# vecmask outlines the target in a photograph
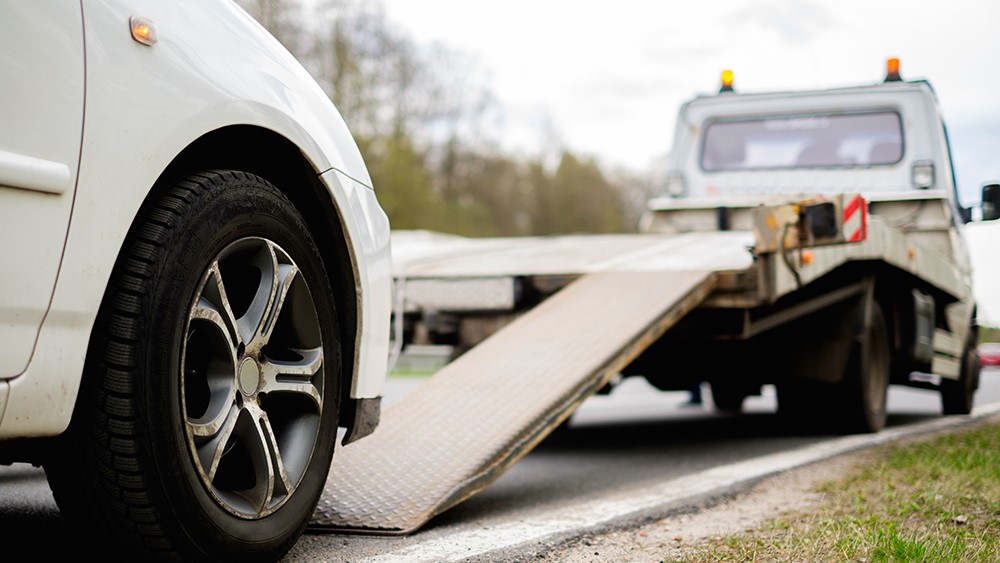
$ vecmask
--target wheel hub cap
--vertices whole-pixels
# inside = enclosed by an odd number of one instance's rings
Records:
[[[261,371],[259,366],[255,360],[251,358],[245,358],[240,366],[239,373],[239,386],[243,394],[249,397],[256,393],[259,387]]]

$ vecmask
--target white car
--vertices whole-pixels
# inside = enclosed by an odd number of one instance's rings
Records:
[[[340,428],[346,429],[345,443],[365,436],[376,427],[387,366],[391,290],[389,227],[356,144],[336,108],[300,64],[254,20],[229,0],[55,0],[0,3],[0,408],[0,463],[31,462],[44,466],[57,503],[71,525],[106,551],[131,558],[274,560],[290,549],[307,525],[324,486]]]

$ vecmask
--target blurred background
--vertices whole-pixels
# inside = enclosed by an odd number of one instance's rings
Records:
[[[357,140],[394,229],[425,229],[469,236],[541,235],[571,233],[633,232],[647,199],[659,192],[679,106],[693,96],[717,92],[722,69],[735,71],[735,90],[749,92],[837,87],[881,82],[887,57],[900,57],[903,79],[929,79],[938,95],[951,143],[960,199],[967,206],[978,205],[982,183],[1000,180],[1000,32],[1000,3],[992,0],[908,1],[729,0],[678,3],[620,0],[612,3],[529,0],[478,2],[451,0],[237,0],[311,70],[343,114]],[[1000,327],[1000,224],[970,224],[968,229],[982,324]]]

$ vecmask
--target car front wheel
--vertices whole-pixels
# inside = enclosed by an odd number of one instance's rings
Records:
[[[278,559],[293,545],[307,525],[325,483],[337,433],[340,370],[338,329],[330,285],[321,257],[305,223],[290,201],[264,178],[236,171],[207,171],[179,178],[143,207],[117,263],[94,328],[83,382],[71,425],[44,465],[60,509],[77,530],[125,558],[258,561]]]

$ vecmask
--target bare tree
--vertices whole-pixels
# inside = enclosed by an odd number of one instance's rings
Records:
[[[442,45],[419,45],[392,24],[378,0],[327,0],[313,6],[306,18],[299,0],[237,0],[311,71],[346,119],[369,167],[375,187],[394,228],[426,228],[472,235],[518,235],[575,232],[610,232],[624,230],[636,212],[635,199],[644,188],[622,173],[615,176],[622,182],[610,182],[595,162],[571,154],[554,128],[546,129],[546,153],[537,159],[521,160],[499,151],[495,130],[500,112],[485,75],[473,59]]]
[[[299,0],[235,0],[238,4],[252,16],[289,50],[292,54],[301,59],[306,53],[308,42],[308,36],[303,25],[302,7]]]

